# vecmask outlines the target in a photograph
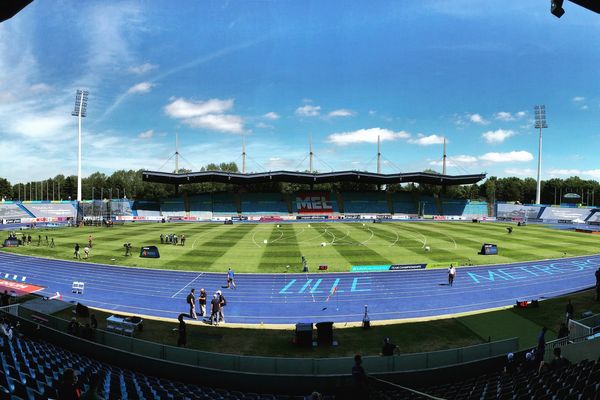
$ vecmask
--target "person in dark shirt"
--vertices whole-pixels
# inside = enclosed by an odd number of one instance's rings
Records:
[[[179,314],[178,318],[179,322],[178,331],[178,337],[177,346],[182,347],[186,347],[187,343],[187,337],[186,324],[184,320],[184,318],[185,314]]]
[[[205,289],[201,288],[198,300],[200,308],[200,316],[205,317],[206,317],[206,303],[207,299]]]
[[[391,343],[389,338],[387,336],[384,340],[384,342],[381,353],[382,356],[391,356],[395,353],[393,352],[399,348],[395,345],[396,344]]]
[[[191,290],[187,297],[187,302],[190,308],[189,311],[189,317],[193,319],[197,319],[197,317],[195,309],[195,300],[196,302],[195,295],[195,289],[191,289]]]
[[[96,318],[95,314],[91,314],[90,319],[90,324],[92,329],[94,329],[94,330],[98,328],[98,322]]]
[[[80,399],[81,395],[81,391],[78,385],[78,381],[77,376],[75,372],[72,368],[68,368],[63,371],[62,377],[58,389],[58,399],[63,400],[76,400]]]
[[[568,337],[569,335],[569,330],[566,324],[563,321],[560,326],[558,332],[558,337],[559,339]]]
[[[215,293],[212,300],[211,301],[211,314],[210,321],[211,319],[211,324],[216,325],[218,325],[219,319],[220,305],[220,301],[219,296]]]
[[[543,327],[539,335],[538,336],[537,343],[537,347],[535,353],[536,358],[542,361],[544,358],[546,342],[545,339],[545,335],[547,331],[547,327]]]
[[[574,315],[574,308],[572,304],[570,298],[566,306],[566,323],[568,323],[570,319],[572,319]]]
[[[354,358],[355,363],[352,369],[352,375],[354,383],[353,394],[355,399],[369,399],[368,378],[366,373],[362,365],[362,359],[361,355],[357,354]]]
[[[80,252],[80,247],[78,243],[76,243],[74,249],[74,258],[79,259],[81,259]]]
[[[562,356],[561,353],[561,347],[557,347],[553,349],[554,358],[550,363],[550,369],[553,370],[557,370],[561,369],[570,365],[570,361]]]
[[[518,366],[513,353],[512,352],[507,354],[507,357],[505,362],[504,371],[505,373],[510,374],[517,372]]]

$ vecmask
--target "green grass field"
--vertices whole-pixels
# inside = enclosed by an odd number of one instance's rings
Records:
[[[33,245],[3,250],[23,254],[62,259],[72,259],[74,244],[86,245],[88,236],[92,234],[94,241],[89,261],[99,263],[180,270],[211,271],[224,271],[230,266],[238,272],[299,272],[301,255],[306,256],[312,271],[320,264],[327,264],[330,271],[348,271],[352,265],[371,265],[415,263],[431,263],[446,266],[449,262],[481,264],[513,262],[597,253],[600,249],[600,236],[554,229],[539,225],[517,227],[513,224],[495,223],[424,222],[420,223],[396,222],[379,224],[367,223],[328,223],[268,224],[245,224],[226,225],[210,223],[132,223],[111,228],[96,227],[41,229],[31,231]],[[187,238],[185,246],[160,245],[160,233],[184,234]],[[159,245],[161,259],[142,259],[137,256],[142,245]],[[482,256],[477,254],[483,242],[498,244],[499,256]],[[134,255],[124,258],[123,244],[131,241]],[[45,245],[45,235],[55,240],[56,248],[50,248]],[[512,234],[507,233],[506,226],[515,227]],[[38,235],[42,235],[42,244],[38,246]]]

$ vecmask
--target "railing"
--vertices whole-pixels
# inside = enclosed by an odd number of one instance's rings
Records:
[[[294,358],[247,356],[200,351],[150,342],[101,330],[96,330],[94,342],[116,349],[143,356],[183,364],[226,371],[279,375],[347,375],[353,360],[349,357],[325,358]],[[444,367],[481,360],[517,351],[519,347],[518,337],[505,340],[480,344],[461,348],[422,353],[405,354],[387,357],[375,356],[363,356],[363,365],[371,373],[385,373],[415,371]],[[7,312],[38,324],[66,333],[68,321],[49,315],[42,314],[22,306],[11,306]]]

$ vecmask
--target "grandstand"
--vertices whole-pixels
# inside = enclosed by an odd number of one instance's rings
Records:
[[[344,212],[350,214],[374,213],[389,214],[390,210],[387,197],[385,192],[343,192],[342,195],[344,203]]]
[[[76,219],[77,213],[77,206],[75,202],[47,202],[41,201],[39,202],[25,202],[21,204],[33,215],[37,218],[42,218],[64,220],[68,218]]]
[[[14,202],[2,202],[0,205],[0,221],[5,220],[14,220],[18,219],[34,217],[32,213],[25,208],[22,204]]]
[[[220,216],[230,216],[238,214],[239,207],[238,206],[240,198],[230,193],[212,193],[212,203],[213,215]]]
[[[289,213],[288,204],[288,200],[280,193],[243,193],[240,195],[241,209],[242,214],[251,215],[251,214],[260,215],[286,215]]]
[[[212,197],[210,193],[205,193],[207,194],[202,194],[190,196],[188,200],[189,202],[189,212],[191,216],[195,216],[201,219],[205,219],[210,220],[212,217]]]
[[[396,192],[392,194],[392,201],[393,213],[398,214],[417,215],[418,212],[415,199],[411,193],[405,192]]]
[[[184,216],[186,208],[183,197],[179,197],[175,198],[171,198],[160,201],[160,207],[161,215],[169,217],[170,216]]]
[[[136,200],[131,207],[132,209],[133,216],[152,217],[159,217],[162,215],[160,209],[160,203],[152,201],[146,201]]]

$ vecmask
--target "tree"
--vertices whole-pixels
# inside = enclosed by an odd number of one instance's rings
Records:
[[[13,197],[13,190],[12,186],[8,180],[4,178],[0,178],[0,199],[4,198],[5,199],[12,199]]]

